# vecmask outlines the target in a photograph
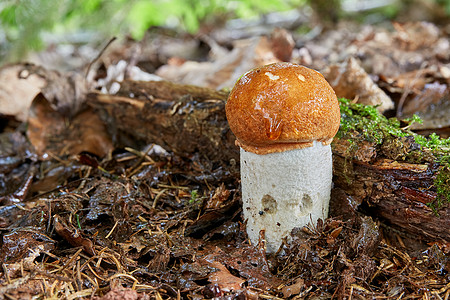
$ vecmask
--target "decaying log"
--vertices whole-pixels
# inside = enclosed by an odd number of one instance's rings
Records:
[[[118,144],[156,143],[181,156],[188,157],[195,153],[222,166],[239,161],[239,152],[234,143],[234,136],[228,127],[224,110],[227,93],[186,85],[181,85],[165,82],[125,82],[117,95],[107,95],[95,93],[89,95],[89,103],[98,110],[115,137]],[[365,213],[376,217],[385,224],[424,240],[431,241],[439,240],[450,241],[450,207],[446,206],[435,212],[427,204],[436,200],[437,195],[434,180],[441,167],[438,163],[416,164],[390,159],[374,153],[375,149],[357,141],[357,147],[361,153],[349,154],[347,141],[336,138],[333,143],[334,179],[334,190],[340,190],[339,197],[333,197],[334,205],[339,206],[335,201],[342,201],[342,196],[351,197],[358,207]]]
[[[378,218],[387,224],[425,240],[442,240],[450,241],[450,207],[444,207],[438,211],[435,211],[427,205],[436,200],[437,195],[434,185],[434,179],[441,166],[437,164],[417,164],[407,163],[390,159],[380,158],[367,162],[350,157],[345,150],[345,140],[335,139],[333,143],[333,152],[334,182],[335,188],[344,191],[347,195],[352,197],[357,206],[366,213]]]
[[[189,85],[180,85],[162,81],[160,82],[124,82],[121,89],[117,95],[95,94],[88,95],[89,104],[99,109],[108,126],[115,141],[120,146],[130,146],[142,143],[155,143],[181,156],[188,157],[195,153],[199,154],[204,158],[214,162],[228,162],[232,159],[239,160],[239,150],[234,144],[234,136],[229,129],[224,112],[225,101],[228,93]]]

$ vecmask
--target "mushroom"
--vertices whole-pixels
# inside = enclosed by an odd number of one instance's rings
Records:
[[[322,75],[318,72],[303,66],[291,63],[275,63],[250,70],[239,79],[231,91],[226,104],[226,114],[230,128],[236,137],[236,143],[240,148],[241,183],[242,189],[243,213],[247,223],[247,231],[250,241],[254,244],[258,243],[261,229],[265,231],[266,250],[269,254],[277,251],[283,238],[287,236],[294,227],[303,227],[311,222],[315,225],[319,218],[325,219],[328,215],[328,210],[332,180],[332,156],[330,144],[340,126],[340,108],[334,91]]]

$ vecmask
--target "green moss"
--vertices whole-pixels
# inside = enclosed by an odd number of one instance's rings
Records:
[[[351,145],[357,144],[364,141],[373,143],[377,150],[378,155],[384,156],[389,159],[400,160],[411,163],[416,163],[433,164],[438,163],[441,167],[434,181],[434,185],[437,193],[436,201],[428,205],[436,211],[441,208],[446,204],[450,203],[450,138],[444,140],[434,133],[427,137],[417,134],[408,129],[415,122],[419,123],[423,122],[417,116],[401,121],[395,118],[387,118],[378,112],[376,107],[353,103],[349,100],[341,98],[339,99],[341,111],[341,122],[339,131],[337,137],[341,139],[347,139]],[[348,151],[355,151],[351,149]]]
[[[447,203],[447,205],[450,201],[450,168],[447,166],[442,169],[438,174],[434,182],[435,185],[437,190],[437,195],[436,201],[430,204],[434,211],[438,211],[441,208]]]
[[[340,129],[337,137],[342,138],[351,133],[354,139],[353,133],[357,132],[359,133],[359,137],[366,141],[373,142],[379,145],[382,144],[385,139],[392,136],[401,137],[409,136],[413,133],[406,129],[402,129],[400,126],[401,122],[395,118],[388,119],[382,115],[377,111],[376,107],[353,103],[349,100],[343,98],[339,99],[341,111],[341,122]]]

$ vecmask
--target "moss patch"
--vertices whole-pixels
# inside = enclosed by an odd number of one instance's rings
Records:
[[[351,145],[363,142],[369,142],[373,144],[377,151],[377,156],[383,156],[387,158],[410,163],[437,164],[441,166],[439,171],[434,181],[437,194],[436,200],[428,205],[436,211],[450,202],[450,138],[444,140],[435,134],[426,137],[412,132],[409,128],[413,122],[421,122],[420,118],[416,116],[402,121],[395,118],[387,118],[378,112],[376,107],[353,103],[349,99],[339,98],[341,113],[341,122],[339,131],[337,137],[341,139],[347,139]]]
[[[433,210],[437,211],[445,205],[449,203],[450,201],[450,168],[447,166],[442,169],[441,170],[436,177],[434,183],[436,187],[438,196],[437,196],[436,200],[432,203],[430,205],[433,209]]]

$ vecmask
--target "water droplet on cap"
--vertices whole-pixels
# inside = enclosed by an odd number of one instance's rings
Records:
[[[269,117],[265,117],[265,128],[267,136],[270,140],[274,140],[278,139],[281,134],[282,130],[282,121],[275,117],[276,118]]]

